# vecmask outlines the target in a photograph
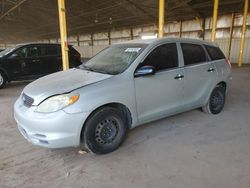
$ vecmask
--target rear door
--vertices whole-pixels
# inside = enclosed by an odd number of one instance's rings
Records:
[[[26,58],[25,58],[27,69],[28,75],[33,76],[38,76],[42,74],[42,66],[41,51],[41,47],[39,45],[33,44],[28,47],[28,53]]]
[[[51,45],[43,45],[41,46],[42,58],[41,56],[42,62],[42,74],[48,74],[56,72],[60,70],[60,66],[61,60],[58,56],[59,56],[58,51],[57,45],[53,45],[53,44]]]
[[[182,68],[179,68],[178,59],[177,45],[174,43],[167,43],[159,46],[152,50],[142,63],[140,64],[138,68],[142,66],[153,66],[157,72],[153,75],[134,78],[135,87],[138,118],[140,122],[145,122],[163,117],[169,114],[177,113],[181,108],[183,104],[183,99],[184,73]]]
[[[213,63],[217,69],[218,74],[221,76],[222,76],[224,72],[225,73],[228,72],[226,73],[230,74],[230,68],[231,68],[230,64],[225,64],[229,62],[227,61],[225,56],[222,51],[221,51],[219,47],[215,46],[213,46],[205,45],[205,47],[210,57],[211,61],[211,63]],[[225,66],[225,65],[229,65],[230,66]]]
[[[184,65],[185,76],[186,76],[184,88],[184,94],[185,106],[188,108],[197,107],[203,104],[205,99],[207,96],[209,92],[214,85],[217,79],[217,72],[215,67],[213,63],[209,62],[209,60],[205,50],[203,46],[198,44],[186,43],[181,43],[182,53],[183,53]]]

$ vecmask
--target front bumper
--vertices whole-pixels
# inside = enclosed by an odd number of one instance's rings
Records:
[[[88,113],[79,113],[69,114],[62,110],[52,113],[38,113],[33,111],[37,108],[35,107],[31,107],[29,108],[23,105],[23,102],[20,97],[19,97],[14,106],[14,116],[17,123],[18,128],[23,136],[30,142],[35,145],[37,145],[49,148],[55,148],[74,147],[79,146],[80,142],[80,136],[82,127],[87,117]]]

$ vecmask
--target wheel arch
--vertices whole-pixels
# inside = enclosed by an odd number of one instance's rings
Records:
[[[0,72],[2,72],[6,77],[7,81],[10,81],[10,79],[9,75],[7,71],[1,67],[0,68]]]
[[[213,92],[214,88],[216,88],[217,86],[221,86],[226,89],[225,90],[227,89],[227,83],[224,81],[220,81],[218,82],[213,86],[215,87],[212,87],[205,99],[204,104],[201,105],[203,106],[204,105],[208,102],[212,92]]]
[[[129,126],[126,128],[131,129],[132,124],[133,120],[132,115],[128,107],[125,105],[121,103],[113,102],[115,103],[110,103],[104,104],[98,107],[89,114],[84,123],[81,129],[80,140],[82,143],[83,139],[83,135],[85,128],[86,123],[88,120],[94,113],[102,108],[109,107],[113,107],[119,110],[125,115],[126,119],[126,124]]]
[[[224,81],[219,82],[216,86],[221,86],[226,89],[227,89],[227,83]]]

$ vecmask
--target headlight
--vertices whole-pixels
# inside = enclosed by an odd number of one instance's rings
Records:
[[[35,111],[38,112],[44,113],[48,113],[55,112],[73,104],[79,99],[79,94],[61,94],[63,95],[59,95],[51,97],[47,99],[40,104]]]

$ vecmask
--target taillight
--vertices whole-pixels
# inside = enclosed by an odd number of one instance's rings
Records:
[[[73,55],[77,58],[78,58],[79,61],[81,59],[81,55],[77,53]]]
[[[231,64],[229,60],[227,58],[225,61],[231,68]]]

